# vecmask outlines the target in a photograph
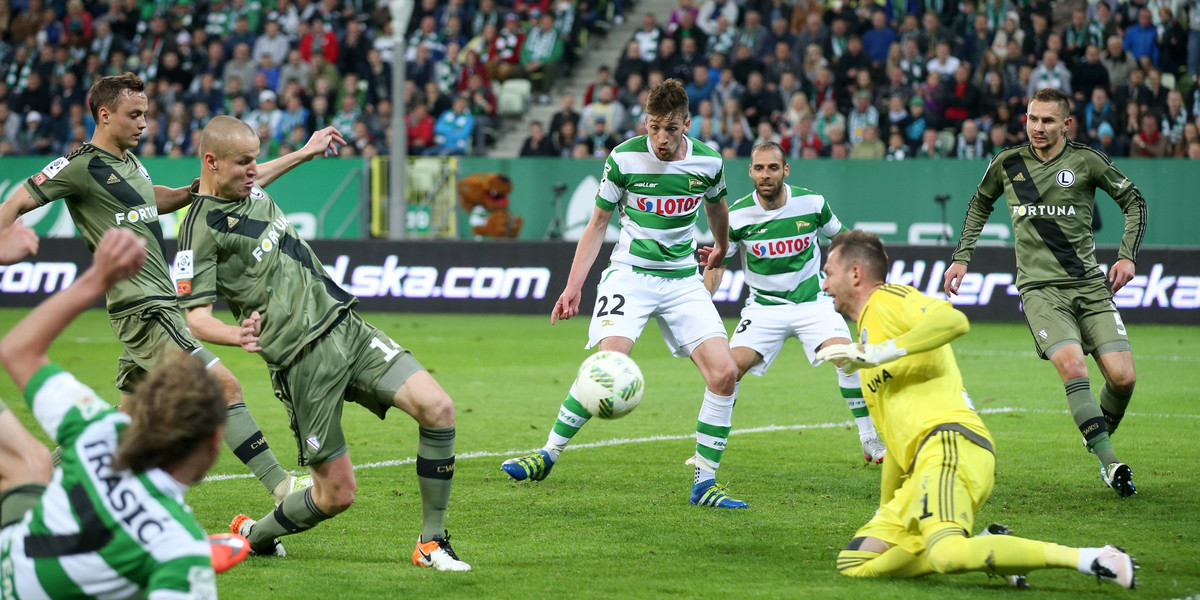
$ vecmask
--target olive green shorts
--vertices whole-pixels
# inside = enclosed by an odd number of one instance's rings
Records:
[[[1066,287],[1050,286],[1028,289],[1020,292],[1024,315],[1034,339],[1040,357],[1047,360],[1061,347],[1074,344],[1081,345],[1084,353],[1098,356],[1110,352],[1131,350],[1125,327],[1104,279],[1098,278],[1083,285]]]
[[[124,349],[119,359],[116,387],[123,393],[131,394],[137,383],[141,381],[148,372],[172,351],[182,352],[200,358],[208,368],[220,360],[193,336],[178,308],[160,307],[147,308],[124,317],[110,317],[110,323],[114,332],[122,344]]]
[[[348,451],[341,421],[343,401],[350,401],[361,405],[383,419],[389,409],[393,407],[395,394],[410,376],[424,369],[411,352],[399,346],[384,333],[367,323],[355,312],[349,310],[333,328],[301,350],[287,368],[271,371],[271,379],[275,394],[286,406],[291,426],[298,445],[298,464],[304,466],[325,463],[339,457]]]

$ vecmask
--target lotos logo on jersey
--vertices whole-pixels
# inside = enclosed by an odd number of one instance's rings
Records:
[[[812,243],[810,236],[797,236],[774,240],[755,242],[750,245],[750,252],[760,258],[771,258],[793,256],[801,253],[809,249]]]
[[[124,212],[115,213],[114,217],[117,225],[127,222],[132,224],[142,221],[157,221],[159,216],[157,206],[153,205],[149,205]]]
[[[667,198],[652,198],[641,197],[637,199],[637,208],[642,211],[665,216],[676,216],[689,214],[695,211],[701,201],[701,197]]]
[[[274,250],[281,238],[289,223],[285,216],[281,215],[272,222],[265,235],[260,239],[258,247],[251,252],[258,262],[262,261],[264,255]]]

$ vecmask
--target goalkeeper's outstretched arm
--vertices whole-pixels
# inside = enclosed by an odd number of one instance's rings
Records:
[[[968,332],[970,327],[967,317],[960,311],[946,304],[938,304],[928,308],[919,322],[911,329],[893,340],[897,349],[904,350],[908,355],[928,351],[947,344]]]

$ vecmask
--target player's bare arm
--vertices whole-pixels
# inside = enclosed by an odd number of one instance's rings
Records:
[[[25,188],[18,186],[14,193],[2,204],[0,204],[0,231],[6,230],[15,223],[20,216],[38,207],[37,202]]]
[[[313,133],[308,142],[301,148],[289,154],[261,164],[257,168],[258,173],[255,182],[260,187],[265,188],[280,177],[301,164],[321,156],[327,156],[338,155],[338,148],[346,143],[341,133],[334,126],[330,126]]]
[[[597,206],[594,211],[579,240],[566,287],[556,302],[550,318],[553,325],[560,319],[566,320],[579,314],[582,286],[601,248],[612,212]]]
[[[167,214],[178,210],[191,204],[192,198],[192,191],[197,182],[194,181],[187,186],[174,188],[158,185],[153,186],[155,197],[155,201],[159,214]]]
[[[187,309],[185,316],[189,327],[197,338],[205,342],[228,346],[237,346],[248,352],[253,353],[259,352],[262,348],[259,344],[259,336],[261,332],[261,317],[258,311],[253,311],[249,318],[243,320],[242,325],[229,325],[214,316],[212,312],[212,303]]]
[[[8,333],[0,343],[0,360],[18,387],[23,391],[35,372],[49,362],[46,352],[51,343],[72,320],[108,291],[116,283],[137,273],[145,262],[145,240],[127,229],[114,228],[105,233],[94,253],[94,263],[68,289],[53,296],[37,307]]]
[[[1132,260],[1126,259],[1120,259],[1113,264],[1108,273],[1108,278],[1111,284],[1111,290],[1114,294],[1132,280],[1135,275],[1135,264]]]
[[[960,263],[953,263],[944,274],[944,290],[948,296],[956,295],[963,277],[967,272],[967,265]]]
[[[12,264],[37,253],[39,240],[33,230],[27,227],[18,219],[13,225],[0,231],[0,265],[7,265]]]
[[[720,265],[707,267],[704,272],[704,285],[710,294],[715,294],[720,285],[725,271],[725,265]],[[700,249],[700,259],[703,264],[707,264],[707,259],[713,249],[710,245]]]
[[[728,207],[723,197],[720,201],[713,203],[705,202],[705,208],[710,230],[714,237],[714,244],[712,248],[707,254],[705,266],[709,268],[713,268],[723,265],[729,246],[728,236],[729,226]]]

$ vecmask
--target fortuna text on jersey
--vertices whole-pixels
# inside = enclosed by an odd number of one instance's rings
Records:
[[[1076,212],[1074,205],[1060,206],[1036,205],[1020,205],[1012,207],[1012,217],[1025,216],[1033,217],[1040,216],[1074,216]]]
[[[135,223],[142,221],[157,221],[159,216],[157,206],[153,205],[145,206],[130,210],[126,212],[119,212],[114,215],[116,224],[119,225],[124,222]]]
[[[259,247],[251,252],[258,262],[261,262],[264,254],[271,252],[278,244],[282,234],[288,226],[289,222],[286,217],[281,215],[273,221],[262,238],[260,238]]]

